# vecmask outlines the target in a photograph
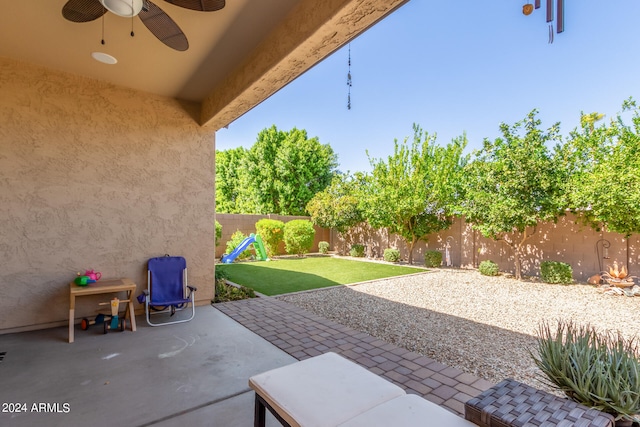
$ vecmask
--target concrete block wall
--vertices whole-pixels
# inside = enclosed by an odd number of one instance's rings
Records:
[[[625,265],[632,275],[640,275],[640,236],[632,236],[628,239],[620,234],[603,231],[597,231],[580,223],[573,214],[567,214],[554,223],[543,223],[536,227],[535,233],[526,241],[522,259],[522,270],[524,275],[539,276],[540,263],[547,260],[566,262],[572,266],[574,279],[583,281],[616,262],[620,265]],[[503,272],[514,273],[514,258],[512,248],[505,242],[492,240],[484,237],[461,218],[457,218],[449,229],[429,236],[427,242],[420,241],[414,249],[413,258],[415,264],[423,264],[425,250],[437,250],[443,252],[443,264],[448,250],[451,266],[469,268],[475,268],[484,260],[489,259],[497,263]],[[407,259],[409,250],[403,240],[396,235],[390,234],[385,230],[374,230],[366,225],[355,227],[344,237],[333,230],[331,234],[331,249],[341,253],[347,253],[352,244],[357,243],[366,245],[368,257],[381,258],[386,248],[395,248],[400,250],[402,258]],[[607,241],[611,244],[605,254],[601,246],[599,255],[595,245],[602,239]]]

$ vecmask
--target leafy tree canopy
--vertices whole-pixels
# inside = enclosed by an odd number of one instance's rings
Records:
[[[514,250],[516,278],[520,278],[521,274],[520,256],[525,241],[530,238],[539,222],[554,220],[563,213],[566,202],[565,195],[566,170],[563,166],[557,145],[552,151],[548,147],[552,142],[560,143],[559,123],[544,131],[539,128],[541,122],[536,116],[537,111],[533,110],[526,118],[512,126],[502,123],[500,129],[503,136],[493,141],[485,140],[483,148],[474,153],[474,159],[465,167],[466,195],[461,201],[460,211],[473,226],[485,236],[497,240],[503,240]]]
[[[413,262],[413,248],[418,241],[426,238],[430,234],[448,228],[451,223],[451,208],[455,199],[459,193],[460,176],[465,159],[461,154],[466,145],[466,136],[455,139],[445,147],[436,145],[436,135],[430,135],[414,124],[414,137],[410,144],[406,138],[402,144],[395,140],[394,153],[385,160],[369,158],[373,169],[360,199],[364,206],[365,215],[370,225],[375,228],[388,228],[389,232],[396,233],[406,241],[409,248],[409,262]]]
[[[323,191],[316,193],[307,205],[306,209],[310,213],[312,222],[317,225],[324,228],[332,228],[341,233],[347,232],[349,228],[356,225],[364,220],[363,213],[361,209],[358,194],[362,178],[362,174],[357,174],[355,177],[347,174],[336,174],[333,178],[330,185]]]
[[[216,173],[215,191],[216,199],[216,211],[223,213],[241,213],[243,208],[243,203],[247,198],[247,178],[244,169],[244,164],[247,150],[242,147],[220,151],[216,150],[216,159],[215,157]]]
[[[295,128],[288,132],[279,130],[274,126],[261,131],[254,145],[248,150],[230,153],[226,156],[219,152],[216,162],[217,173],[216,180],[220,190],[216,189],[216,200],[219,212],[265,214],[298,215],[306,215],[306,205],[316,193],[325,189],[330,183],[337,166],[337,157],[328,144],[321,144],[317,138],[308,138],[306,131]],[[225,179],[229,181],[221,185],[220,181]]]
[[[570,183],[571,187],[570,200],[572,209],[594,228],[599,229],[604,226],[611,231],[627,235],[640,232],[640,111],[632,98],[623,103],[623,113],[631,114],[631,124],[626,124],[621,114],[609,122],[596,127],[593,123],[604,116],[594,113],[587,115],[582,114],[581,128],[573,131],[567,145],[567,155],[572,173]],[[587,119],[595,116],[595,120]]]

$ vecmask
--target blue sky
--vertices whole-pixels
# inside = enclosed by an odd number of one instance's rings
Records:
[[[566,136],[579,122],[580,112],[601,112],[611,119],[620,111],[623,100],[631,96],[640,101],[640,0],[565,0],[565,33],[557,34],[553,43],[549,44],[548,25],[545,21],[545,3],[530,16],[523,16],[522,7],[528,0],[456,1],[412,0],[351,42],[351,110],[347,109],[347,76],[348,46],[344,47],[216,134],[216,149],[223,150],[240,146],[251,147],[262,129],[275,125],[281,130],[306,129],[310,137],[318,137],[321,143],[330,144],[338,156],[341,171],[370,171],[366,150],[375,158],[386,157],[392,153],[395,139],[402,140],[413,135],[412,124],[417,123],[427,132],[436,134],[441,145],[466,132],[469,142],[468,151],[480,147],[484,138],[493,139],[500,136],[498,127],[501,122],[512,124],[523,118],[533,109],[538,109],[544,129],[560,121],[562,134]]]

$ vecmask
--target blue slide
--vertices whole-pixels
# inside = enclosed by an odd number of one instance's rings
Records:
[[[231,263],[245,250],[253,243],[255,242],[255,237],[252,233],[252,235],[246,238],[229,254],[224,255],[222,258],[222,263]]]

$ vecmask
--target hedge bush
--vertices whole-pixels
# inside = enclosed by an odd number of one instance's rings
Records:
[[[242,241],[248,237],[238,230],[231,235],[231,239],[227,242],[226,247],[226,253],[229,254],[238,246],[239,246]],[[250,249],[246,249],[245,251],[241,252],[237,259],[245,259],[251,256],[251,252]]]
[[[494,262],[490,260],[486,260],[481,262],[479,266],[479,270],[482,275],[489,276],[497,276],[499,273],[499,269],[498,265]]]
[[[425,252],[425,266],[431,268],[439,267],[441,265],[442,261],[442,252],[433,250],[429,250]]]
[[[301,256],[309,252],[313,244],[315,236],[315,230],[310,220],[295,219],[286,223],[284,229],[284,239],[286,252],[290,254],[296,254]]]
[[[397,249],[388,248],[384,250],[383,259],[388,262],[398,262],[400,258],[400,251]]]
[[[328,242],[324,241],[320,241],[318,245],[318,249],[321,254],[327,254],[330,246]]]
[[[542,261],[540,268],[540,272],[543,282],[553,284],[568,284],[573,282],[571,265],[563,262],[549,261]]]
[[[223,279],[216,282],[215,286],[215,290],[214,299],[210,302],[215,303],[233,301],[241,300],[249,298],[256,298],[255,292],[253,289],[242,286],[238,287],[226,284]]]
[[[223,265],[217,265],[215,268],[215,280],[216,282],[225,280],[229,277],[227,273],[224,269]]]
[[[355,257],[364,257],[365,247],[364,245],[360,244],[355,244],[351,246],[350,252],[350,256]]]
[[[283,241],[284,235],[284,229],[285,225],[284,222],[277,220],[265,218],[260,220],[255,224],[256,232],[261,238],[266,248],[268,256],[274,256],[278,254],[278,246]]]

